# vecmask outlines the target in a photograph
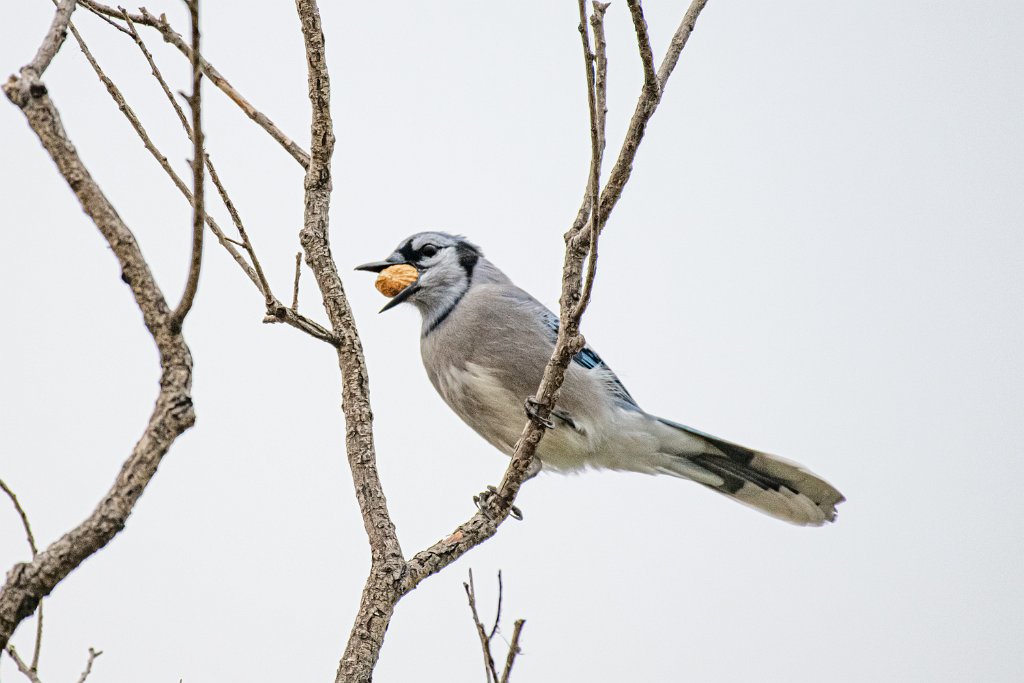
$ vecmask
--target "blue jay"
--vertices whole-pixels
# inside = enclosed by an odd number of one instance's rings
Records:
[[[557,316],[514,283],[465,238],[440,232],[421,232],[406,239],[386,260],[357,266],[357,270],[379,272],[398,263],[412,265],[419,276],[383,307],[382,312],[407,301],[417,307],[422,315],[421,354],[429,379],[448,406],[477,433],[503,453],[511,456],[524,424],[524,401],[533,396],[554,348],[559,322]],[[588,344],[570,363],[551,422],[552,427],[540,442],[530,477],[542,469],[568,473],[589,467],[667,475],[691,480],[774,517],[799,525],[820,525],[833,520],[844,495],[826,481],[796,464],[773,455],[749,449],[643,411],[601,357]]]

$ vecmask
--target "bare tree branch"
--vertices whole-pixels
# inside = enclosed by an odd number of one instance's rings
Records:
[[[136,28],[134,22],[128,12],[121,7],[122,17],[126,23],[127,29],[122,29],[115,23],[106,18],[103,14],[95,13],[111,25],[129,35],[140,49],[150,67],[152,75],[156,78],[167,99],[170,103],[187,135],[191,140],[192,134],[192,129],[180,105],[167,84],[151,53]]]
[[[301,252],[296,253],[295,262],[295,270],[293,286],[293,294],[291,310],[296,313],[298,312],[299,288],[301,272]]]
[[[89,656],[85,668],[79,678],[77,683],[85,683],[92,670],[92,667],[95,659],[104,653],[102,651],[98,651],[91,647],[88,649]]]
[[[599,136],[599,147],[602,153],[605,148],[606,140],[605,136],[607,108],[607,64],[606,43],[603,20],[610,3],[602,3],[594,0],[593,5],[594,12],[590,20],[595,35],[595,59],[596,77],[595,82],[597,125]]]
[[[225,236],[214,219],[207,214],[206,221],[220,243],[228,252],[263,295],[268,310],[277,308],[271,289],[235,205],[224,187],[208,154],[205,154],[205,164],[211,179],[237,230],[243,241],[239,242]],[[172,93],[146,44],[137,31],[133,20],[128,12],[120,8],[127,27],[126,32],[140,49],[150,66],[152,74],[156,79],[190,140],[194,142],[193,128],[189,123],[182,108]],[[166,158],[148,141],[148,137],[134,113],[129,120],[148,148],[154,155],[179,189],[193,206],[193,196],[166,162]],[[117,89],[88,54],[89,60],[126,116],[130,110],[124,102]],[[231,244],[243,247],[248,254],[252,264],[247,263],[236,250],[232,249]]]
[[[20,519],[33,557],[38,553],[36,544],[27,515],[13,490],[0,477],[0,487],[11,500]]]
[[[664,93],[664,89],[681,53],[694,29],[698,16],[709,0],[693,0],[672,38],[658,71],[658,88],[656,92],[645,86],[639,99],[627,130],[622,148],[602,192],[600,212],[603,217],[602,225],[619,199],[632,171],[632,164],[645,132],[647,123],[653,115]],[[637,11],[642,18],[642,10],[637,0]]]
[[[655,71],[653,54],[648,33],[648,29],[641,7],[640,0],[627,0],[626,4],[630,11],[635,30],[644,73],[644,86],[650,95],[657,96],[660,88],[657,75]]]
[[[249,118],[260,126],[292,156],[304,169],[308,168],[310,156],[285,134],[264,114],[257,109],[245,98],[205,59],[200,58],[200,65],[203,73],[243,111]],[[164,16],[154,17],[144,7],[139,14],[130,14],[130,19],[135,23],[151,27],[159,31],[165,40],[179,50],[186,58],[191,59],[191,49],[182,37],[170,25]],[[101,14],[119,19],[123,18],[122,11],[91,0],[82,0],[83,5]]]
[[[60,0],[57,9],[47,34],[31,62],[22,69],[23,72],[30,71],[37,77],[41,76],[46,70],[65,40],[69,22],[76,5],[76,0]]]
[[[497,603],[495,617],[492,627],[487,636],[492,639],[497,632],[500,624],[502,610],[503,596],[503,588],[502,573],[500,569],[497,574],[498,590]],[[469,578],[472,578],[471,573]]]
[[[668,48],[658,70],[659,96],[663,95],[666,84],[678,61],[679,57],[695,27],[697,19],[709,0],[693,0],[671,40]]]
[[[21,520],[31,552],[33,560],[37,555],[38,550],[27,514],[21,505],[15,493],[4,481],[0,478],[0,488],[5,492],[12,502]],[[41,648],[43,629],[43,602],[41,599],[37,608],[36,629],[36,636],[31,663],[29,669],[33,672],[37,671]]]
[[[13,645],[8,644],[5,650],[15,663],[16,666],[21,673],[26,676],[31,683],[41,683],[36,670],[28,666],[21,658],[19,654]]]
[[[525,623],[525,619],[519,619],[514,622],[513,636],[509,646],[504,669],[499,683],[508,683],[516,657],[521,653],[521,649],[519,645],[520,636]]]
[[[463,583],[475,628],[479,638],[483,657],[487,683],[497,683],[499,679],[490,645],[493,634],[489,635],[479,617],[476,602],[475,588],[472,571],[470,568],[468,582]]]
[[[8,644],[5,651],[9,654],[19,671],[29,679],[30,683],[42,683],[39,677],[35,666],[27,666],[13,645]],[[92,670],[94,660],[104,653],[91,647],[88,649],[88,658],[84,669],[78,680],[78,683],[85,683]]]
[[[418,553],[410,561],[404,587],[406,591],[411,590],[425,578],[449,565],[470,549],[491,537],[510,512],[516,495],[525,478],[544,431],[543,425],[553,405],[553,399],[562,382],[569,359],[583,347],[583,340],[576,333],[571,319],[576,297],[569,292],[574,287],[579,288],[581,267],[587,251],[580,249],[577,242],[567,239],[561,303],[560,328],[554,352],[546,367],[535,401],[539,408],[538,414],[527,422],[498,489],[494,509],[479,512],[453,532],[449,537]],[[594,97],[593,58],[590,50],[584,4],[580,1],[581,24],[580,28],[583,44],[591,122],[592,159],[588,176],[588,191],[592,189],[595,173],[600,174],[600,160],[593,153],[600,148]],[[573,334],[566,334],[568,328]]]
[[[377,471],[368,390],[368,375],[356,325],[330,250],[328,213],[332,189],[331,164],[335,138],[330,110],[330,81],[324,48],[324,36],[316,0],[295,0],[307,55],[309,96],[312,108],[310,161],[305,180],[305,214],[300,239],[308,264],[316,280],[335,335],[339,338],[338,355],[343,381],[342,404],[346,427],[346,449],[361,514],[371,549],[371,567],[350,636],[337,673],[337,681],[369,681],[394,607],[401,595],[398,585],[406,566]]]
[[[199,62],[200,54],[199,0],[185,0],[190,12],[191,38],[192,95],[188,98],[192,116],[192,139],[194,148],[192,164],[193,184],[193,234],[190,266],[183,296],[171,317],[173,326],[180,327],[191,309],[198,287],[202,261],[205,214],[205,167],[204,136],[202,126],[201,108],[202,102],[201,85],[202,73]]]
[[[263,296],[268,311],[276,309],[277,303],[272,291],[238,211],[222,183],[208,155],[206,155],[206,166],[210,174],[210,178],[218,192],[224,205],[227,209],[235,227],[242,239],[241,246],[245,249],[249,256],[255,278],[251,278]],[[244,265],[244,260],[235,259],[240,265]]]
[[[578,0],[580,23],[579,27],[584,51],[588,92],[588,107],[590,115],[591,137],[591,163],[588,184],[589,203],[592,208],[590,223],[588,270],[581,294],[573,312],[578,319],[590,302],[598,257],[598,242],[600,221],[599,200],[601,167],[603,156],[605,133],[604,129],[606,93],[601,91],[606,87],[606,73],[607,65],[603,24],[603,17],[608,5],[595,2],[591,23],[595,31],[595,43],[598,55],[591,54],[584,0]],[[603,73],[595,74],[596,70]]]
[[[479,638],[484,661],[484,667],[488,683],[507,683],[516,657],[520,652],[518,642],[525,620],[520,619],[515,621],[513,636],[509,646],[502,674],[499,677],[491,646],[499,627],[503,594],[503,586],[500,570],[498,574],[498,586],[497,607],[495,621],[489,634],[478,616],[475,588],[472,569],[469,569],[469,581],[463,583],[475,628]]]
[[[86,59],[104,85],[120,111],[127,119],[147,150],[157,161],[176,187],[191,205],[193,204],[193,193],[171,166],[166,156],[155,145],[132,108],[126,101],[122,93],[100,66],[74,24],[70,23],[69,27]],[[214,218],[207,213],[205,219],[211,230],[237,263],[256,285],[260,287],[258,275],[239,253],[228,244],[231,240],[227,238]],[[183,112],[167,86],[154,62],[150,61],[154,74],[182,119],[186,132],[191,140],[192,128],[184,118]],[[138,35],[134,33],[133,37],[145,54],[150,55]],[[207,157],[207,168],[211,170],[212,177],[215,173]]]
[[[267,322],[286,322],[337,347],[343,382],[342,403],[346,426],[346,449],[357,497],[371,549],[371,567],[346,648],[338,667],[337,681],[370,681],[395,604],[418,584],[494,534],[509,513],[531,463],[570,360],[586,344],[579,332],[580,320],[588,304],[596,270],[599,235],[629,176],[633,159],[668,78],[706,0],[695,0],[684,18],[653,82],[653,61],[639,0],[629,0],[646,79],[625,140],[603,191],[599,191],[605,136],[607,65],[603,21],[606,5],[596,2],[588,23],[584,1],[579,0],[580,26],[586,72],[592,155],[583,204],[566,237],[558,339],[535,397],[537,412],[528,420],[498,490],[492,501],[446,538],[405,561],[387,507],[376,466],[366,368],[358,333],[330,248],[328,216],[332,189],[331,170],[334,136],[330,110],[330,83],[324,51],[324,39],[316,0],[296,0],[307,55],[309,95],[312,107],[310,155],[306,155],[233,89],[200,55],[197,32],[190,47],[167,23],[143,10],[138,16],[110,8],[91,0],[81,0],[82,5],[127,24],[126,32],[138,43],[170,101],[175,101],[135,28],[136,22],[152,27],[193,62],[193,97],[198,93],[198,73],[205,73],[306,168],[304,221],[299,240],[319,288],[333,330],[327,330],[297,314],[298,266],[294,283],[291,310],[274,299],[240,219],[203,149],[197,118],[191,129],[179,106],[175,109],[187,132],[195,132],[194,177],[205,166],[232,216],[253,266],[249,265],[210,219],[207,223],[264,296],[268,309]],[[21,106],[42,140],[32,115],[34,101],[59,126],[59,120],[41,84],[33,90],[23,76],[4,87],[10,99]],[[518,647],[523,621],[517,623],[501,681],[507,681]],[[181,339],[160,294],[162,333]],[[0,638],[3,632],[7,586],[0,595]],[[199,192],[186,193],[186,197],[201,211]],[[491,657],[488,676],[498,682],[497,667]],[[595,52],[591,51],[588,27],[593,27]],[[126,279],[136,288],[137,282],[125,268]],[[50,152],[61,167],[59,151]],[[153,145],[150,150],[158,159],[162,157]],[[94,217],[102,231],[107,224]],[[489,637],[480,624],[480,635]]]
[[[223,185],[208,153],[205,157],[205,166],[242,239],[240,243],[226,236],[214,218],[209,214],[204,215],[206,223],[222,245],[264,297],[268,315],[262,320],[267,323],[286,323],[315,338],[335,346],[339,343],[332,333],[317,323],[287,308],[274,297],[247,232],[234,204]],[[72,22],[70,28],[84,55],[120,110],[125,116],[145,146],[189,203],[193,204],[193,195],[185,183],[170,165],[166,157],[155,145],[132,108],[128,105],[119,89],[100,67],[81,35]],[[126,32],[137,44],[149,63],[153,74],[179,118],[187,135],[192,139],[192,127],[189,123],[142,39],[135,30],[133,20],[125,13],[128,28]],[[252,262],[252,266],[234,247],[234,243],[246,250]]]
[[[195,416],[190,395],[192,368],[191,354],[180,332],[172,329],[169,307],[146,262],[133,235],[90,175],[62,126],[59,115],[38,72],[24,68],[3,85],[4,93],[22,112],[88,215],[103,235],[119,263],[124,281],[128,284],[143,316],[144,323],[156,342],[161,364],[160,392],[148,424],[110,489],[87,519],[41,552],[30,563],[18,563],[8,572],[0,594],[0,647],[5,647],[16,628],[54,588],[85,559],[103,547],[123,528],[136,503],[155,474],[161,460],[177,437],[194,424]]]
[[[498,490],[498,508],[489,515],[479,512],[444,539],[421,551],[408,561],[408,573],[403,580],[403,591],[413,590],[425,578],[443,569],[494,534],[498,525],[506,517],[524,478],[543,431],[541,425],[532,420],[527,423]],[[578,305],[581,298],[582,264],[587,254],[585,228],[590,212],[590,196],[588,192],[573,224],[565,236],[567,246],[563,269],[563,287],[560,302],[560,330],[554,353],[547,366],[535,400],[540,407],[537,417],[546,418],[552,405],[551,400],[560,386],[571,357],[583,347],[584,342],[578,333],[579,316],[584,312]],[[618,200],[631,172],[631,165],[644,134],[646,124],[656,109],[666,82],[707,0],[694,0],[674,36],[659,73],[660,92],[653,99],[647,88],[643,89],[617,160],[601,194],[598,235]]]
[[[129,34],[128,30],[110,19],[108,16],[98,11],[93,7],[80,2],[78,6],[83,7],[95,16],[116,30],[125,34]]]

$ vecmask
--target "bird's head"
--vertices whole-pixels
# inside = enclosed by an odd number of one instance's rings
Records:
[[[483,255],[478,247],[462,237],[440,232],[420,232],[406,239],[384,260],[360,265],[355,269],[378,273],[392,266],[403,264],[414,267],[417,272],[416,280],[404,288],[382,308],[381,313],[405,302],[413,303],[420,309],[425,321],[440,315],[461,298],[469,288],[475,268]]]

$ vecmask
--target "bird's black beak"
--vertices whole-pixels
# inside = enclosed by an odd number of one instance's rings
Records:
[[[421,289],[421,288],[418,282],[410,285],[401,291],[380,309],[379,313],[382,313],[404,302]]]
[[[393,265],[400,263],[400,261],[396,261],[384,260],[385,261],[372,262],[360,265],[355,267],[355,270],[360,271],[379,272]]]

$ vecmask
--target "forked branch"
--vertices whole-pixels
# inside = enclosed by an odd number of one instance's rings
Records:
[[[263,297],[267,312],[264,323],[286,323],[315,338],[333,345],[338,342],[331,332],[315,322],[284,306],[274,295],[237,209],[224,186],[209,155],[204,153],[205,167],[241,238],[240,242],[226,236],[217,222],[210,214],[205,212],[205,222],[219,242],[260,292]],[[120,90],[99,65],[81,35],[72,22],[69,27],[85,57],[107,89],[118,109],[126,118],[144,145],[188,202],[194,206],[194,194],[170,165],[166,156],[156,146],[132,108],[126,101]],[[182,125],[186,134],[194,145],[193,129],[142,38],[135,29],[134,21],[129,13],[123,12],[122,17],[127,27],[122,32],[133,39],[147,61],[153,75]],[[234,246],[241,246],[248,256],[249,262]]]
[[[283,133],[272,120],[254,106],[234,88],[226,78],[205,59],[201,57],[199,61],[203,73],[223,92],[253,121],[262,128],[276,141],[305,169],[309,164],[309,155],[303,150],[288,136]],[[128,14],[132,22],[153,28],[159,31],[164,40],[173,46],[188,59],[192,60],[192,50],[182,36],[173,29],[165,16],[155,17],[143,8],[140,14]],[[123,19],[123,11],[92,0],[81,0],[83,6],[99,14],[118,19]]]
[[[472,570],[469,570],[469,581],[463,583],[475,628],[481,645],[485,671],[488,683],[506,683],[509,679],[516,658],[521,652],[519,641],[521,632],[526,620],[520,619],[515,621],[512,639],[509,643],[504,665],[501,675],[499,675],[492,651],[492,643],[499,630],[503,592],[503,585],[500,570],[498,574],[498,591],[496,617],[492,627],[489,632],[480,619],[477,607],[475,587]]]
[[[88,518],[26,563],[18,563],[8,572],[0,594],[0,648],[5,648],[16,627],[34,611],[39,602],[88,557],[106,545],[122,529],[142,493],[155,474],[161,460],[178,436],[193,425],[195,418],[190,395],[192,368],[191,354],[179,330],[172,324],[171,311],[132,233],[87,170],[62,125],[60,117],[45,85],[39,80],[42,74],[32,63],[4,83],[3,90],[8,99],[19,108],[87,214],[100,231],[121,266],[123,280],[128,284],[157,347],[161,366],[160,390],[150,420],[113,484]],[[68,24],[63,13],[75,3],[62,1],[53,24],[62,23],[57,39],[51,29],[38,54],[54,54]]]
[[[38,550],[27,514],[13,490],[0,478],[0,487],[10,499],[21,521],[31,553],[33,559],[37,556]],[[41,649],[43,630],[43,603],[40,599],[37,610],[36,625],[36,636],[31,663],[27,668],[33,673],[37,671]],[[16,655],[12,652],[11,656],[17,660]],[[8,644],[9,649],[14,647]]]
[[[627,0],[637,37],[644,83],[623,143],[603,190],[600,185],[604,148],[607,76],[603,19],[607,5],[596,3],[589,19],[583,0],[578,0],[590,126],[591,158],[582,205],[567,234],[560,305],[560,327],[554,351],[535,396],[539,415],[527,422],[491,507],[478,512],[443,540],[405,560],[388,509],[376,467],[366,367],[355,322],[330,249],[328,216],[332,190],[331,167],[334,139],[323,32],[316,0],[295,0],[307,55],[309,96],[312,108],[310,154],[305,153],[244,99],[200,54],[197,28],[190,46],[159,16],[126,13],[89,0],[79,0],[88,8],[126,25],[123,30],[147,53],[134,24],[153,27],[193,63],[193,124],[177,111],[195,146],[194,179],[207,168],[243,239],[237,243],[215,228],[215,234],[263,293],[270,319],[283,320],[336,346],[343,381],[342,404],[346,426],[346,451],[371,552],[371,569],[337,675],[337,681],[370,681],[395,604],[421,582],[493,535],[508,515],[544,433],[544,426],[572,357],[585,346],[578,327],[589,301],[596,271],[599,237],[629,178],[636,152],[670,75],[707,0],[693,0],[656,73],[640,0]],[[297,314],[298,268],[290,308],[281,305],[272,294],[245,231],[203,148],[198,116],[198,77],[204,73],[306,168],[304,217],[300,237],[306,261],[318,285],[332,329],[327,330]],[[192,363],[178,329],[186,301],[172,316],[130,234],[89,176],[67,139],[45,89],[30,69],[3,88],[22,110],[90,215],[113,247],[161,352],[165,379],[150,426],[121,474],[133,482],[150,479],[163,453],[194,418],[188,398]],[[103,546],[119,529],[97,533],[98,511],[78,529],[11,574],[0,596],[0,645],[49,590],[88,554]],[[117,509],[111,518],[123,523],[142,488],[126,491],[120,477],[102,507],[114,500]],[[517,623],[504,672],[499,679],[496,661],[489,657],[490,678],[506,682],[517,651],[522,621]],[[194,206],[193,236],[202,232],[202,198],[198,187],[187,195]],[[53,562],[62,567],[69,558],[64,574],[51,572]],[[232,245],[240,244],[248,254],[251,266]],[[190,269],[189,282],[198,281],[198,267]],[[159,71],[147,54],[155,76]],[[165,93],[171,93],[158,75]]]

